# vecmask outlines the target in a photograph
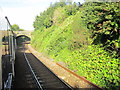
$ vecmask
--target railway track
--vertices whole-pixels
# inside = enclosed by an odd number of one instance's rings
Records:
[[[16,72],[14,84],[13,86],[13,90],[15,88],[36,88],[40,90],[51,89],[63,89],[63,88],[68,90],[72,90],[73,88],[65,82],[59,78],[50,70],[39,60],[32,54],[28,52],[27,54],[25,51],[26,48],[23,46],[22,46],[18,48],[16,55],[15,74]]]

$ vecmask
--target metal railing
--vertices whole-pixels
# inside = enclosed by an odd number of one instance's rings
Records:
[[[11,90],[12,86],[13,74],[11,73],[9,73],[8,78],[4,85],[4,90]]]
[[[10,27],[10,29],[7,30],[8,34],[8,39],[9,53],[9,57],[10,55],[9,59],[11,66],[11,71],[8,75],[8,77],[5,83],[4,84],[4,90],[8,89],[6,90],[11,90],[12,86],[12,82],[14,77],[15,77],[14,69],[15,57],[16,41],[16,39],[12,30],[11,31],[11,25],[7,17],[4,18],[7,20],[7,26]]]

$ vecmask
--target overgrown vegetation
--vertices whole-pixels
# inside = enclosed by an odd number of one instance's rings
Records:
[[[86,10],[84,10],[84,14],[82,18],[84,18],[84,23],[85,21],[87,26],[92,32],[92,36],[94,39],[93,43],[96,44],[101,44],[102,42],[103,46],[106,46],[106,48],[113,51],[117,51],[117,53],[120,47],[119,42],[120,44],[120,39],[119,41],[120,35],[120,11],[119,7],[120,5],[119,1],[118,3],[101,3],[103,4],[96,2],[98,3],[92,3],[94,2],[90,3],[90,2],[86,4],[82,7],[86,7],[87,5],[87,8],[83,8]]]
[[[105,2],[107,3],[99,2],[91,2],[87,3],[87,2],[81,5],[80,3],[62,2],[57,2],[49,7],[49,8],[38,16],[37,16],[35,21],[34,22],[35,31],[33,32],[32,41],[32,46],[37,50],[54,59],[55,62],[63,62],[67,65],[65,66],[70,69],[94,83],[104,88],[113,89],[117,89],[120,84],[120,76],[119,78],[120,72],[119,74],[120,66],[119,68],[120,62],[120,57],[119,59],[120,51],[120,14],[120,10],[119,5],[120,7],[120,2]]]

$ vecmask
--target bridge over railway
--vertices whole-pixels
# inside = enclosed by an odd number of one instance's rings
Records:
[[[16,36],[16,37],[21,36],[26,36],[31,38],[31,35],[33,31],[14,31],[14,32]]]
[[[1,46],[0,47],[2,50],[0,53],[0,72],[3,72],[1,73],[0,74],[0,89],[7,89],[12,90],[19,88],[35,88],[40,90],[53,89],[63,89],[72,90],[75,88],[92,88],[101,89],[101,88],[94,84],[88,81],[84,78],[77,75],[73,72],[64,67],[57,63],[57,64],[51,61],[44,58],[43,60],[43,56],[39,55],[41,53],[35,53],[37,52],[31,49],[30,50],[30,45],[26,44],[26,41],[30,41],[32,31],[14,31],[7,29],[9,30],[2,31],[1,40],[0,44],[2,44],[2,48]],[[9,21],[6,17],[7,21],[7,25],[10,27],[11,26]],[[22,37],[28,37],[28,39],[24,40],[25,38]]]

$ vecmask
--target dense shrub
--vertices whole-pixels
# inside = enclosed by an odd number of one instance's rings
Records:
[[[112,51],[115,50],[113,51],[118,51],[118,50],[120,47],[119,43],[120,41],[119,42],[120,32],[120,10],[119,5],[120,7],[120,2],[106,2],[106,3],[104,2],[100,3],[96,2],[92,3],[94,2],[88,2],[83,5],[84,9],[82,12],[83,17],[82,15],[83,20],[86,24],[88,28],[92,31],[92,36],[94,39],[93,43],[96,44],[103,44],[104,47],[105,45],[107,50],[108,49]]]

